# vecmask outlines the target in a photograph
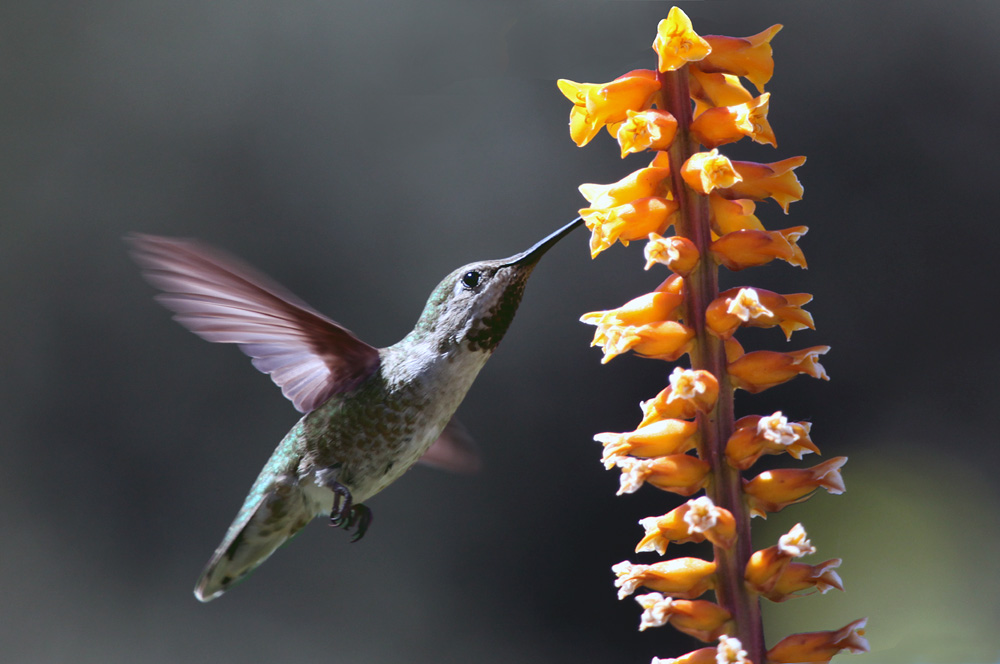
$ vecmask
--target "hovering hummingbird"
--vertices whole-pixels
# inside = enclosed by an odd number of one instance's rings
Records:
[[[414,329],[397,344],[378,350],[306,304],[278,284],[237,259],[192,240],[139,235],[129,237],[133,255],[151,284],[162,291],[155,299],[175,313],[175,320],[208,341],[238,344],[257,369],[268,374],[303,416],[281,441],[252,486],[240,510],[195,586],[194,594],[203,603],[215,599],[248,574],[315,517],[328,515],[332,525],[355,531],[351,541],[361,539],[371,522],[371,511],[362,503],[396,480],[417,461],[456,471],[473,471],[480,462],[469,437],[452,417],[477,375],[503,337],[519,305],[527,279],[543,253],[582,222],[579,217],[524,252],[505,259],[471,263],[452,272],[433,290]]]

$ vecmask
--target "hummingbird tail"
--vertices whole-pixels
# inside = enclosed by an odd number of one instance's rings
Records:
[[[220,596],[245,577],[268,558],[278,548],[305,526],[315,515],[307,508],[303,493],[295,485],[278,483],[271,491],[255,500],[248,500],[206,566],[195,587],[194,594],[199,601],[208,602]]]

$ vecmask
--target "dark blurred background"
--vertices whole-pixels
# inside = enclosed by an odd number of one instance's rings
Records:
[[[376,525],[358,545],[318,521],[238,588],[209,606],[197,603],[190,590],[265,459],[298,414],[235,348],[206,344],[171,321],[126,255],[121,237],[131,231],[199,237],[243,257],[370,342],[388,346],[409,330],[436,281],[463,262],[514,254],[576,215],[581,182],[613,182],[643,164],[643,156],[623,161],[605,133],[582,151],[565,130],[569,108],[554,80],[606,81],[632,68],[656,66],[650,43],[671,2],[311,1],[35,1],[0,5],[0,306],[0,530],[0,660],[7,662],[641,662],[682,653],[696,644],[665,629],[636,633],[639,607],[616,599],[610,565],[635,556],[639,518],[671,509],[679,500],[651,489],[616,498],[617,473],[603,471],[593,433],[634,429],[639,403],[663,387],[670,365],[624,356],[602,367],[580,314],[618,305],[660,283],[665,271],[642,272],[641,246],[611,249],[592,263],[581,230],[542,260],[510,332],[459,412],[484,449],[486,470],[471,478],[418,468],[371,501]],[[837,627],[868,614],[873,653],[856,662],[997,662],[1000,648],[998,485],[996,306],[999,46],[1000,9],[994,2],[680,2],[702,34],[750,35],[780,21],[770,115],[780,149],[739,144],[728,155],[765,161],[807,154],[799,175],[807,193],[786,218],[772,202],[757,207],[769,228],[808,224],[806,272],[778,263],[729,278],[783,292],[811,292],[818,332],[799,332],[787,346],[777,330],[746,336],[748,346],[782,348],[829,344],[829,383],[804,379],[738,403],[741,414],[774,412],[814,421],[813,437],[827,457],[848,454],[845,496],[821,496],[754,524],[759,548],[803,520],[822,559],[842,556],[846,591],[767,608],[768,637]]]

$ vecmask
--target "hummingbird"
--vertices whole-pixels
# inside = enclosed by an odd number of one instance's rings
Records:
[[[275,449],[252,486],[240,510],[197,581],[194,594],[202,603],[215,599],[245,577],[316,516],[328,517],[330,524],[353,532],[352,542],[363,537],[373,518],[364,502],[391,484],[418,461],[447,470],[470,473],[480,465],[476,449],[464,428],[452,417],[478,374],[507,331],[522,297],[526,281],[542,255],[583,221],[579,217],[526,250],[508,258],[471,263],[453,271],[434,288],[414,328],[400,342],[385,348],[374,348],[241,260],[194,240],[135,234],[126,238],[146,280],[161,291],[156,297],[179,323],[207,341],[237,344],[258,370],[269,375],[302,416]]]

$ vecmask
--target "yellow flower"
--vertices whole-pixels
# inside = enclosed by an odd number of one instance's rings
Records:
[[[726,157],[719,154],[718,150],[714,149],[709,152],[700,152],[693,155],[686,161],[682,167],[681,173],[684,180],[692,189],[702,194],[708,194],[717,188],[730,188],[742,179],[741,174],[734,168],[734,164]]]
[[[658,68],[660,72],[675,71],[689,62],[701,60],[707,56],[711,49],[707,41],[696,33],[688,16],[676,6],[671,8],[666,19],[661,20],[657,28],[657,36],[652,44],[658,58]]]
[[[691,126],[691,130],[697,140],[707,147],[712,148],[737,141],[746,136],[758,143],[776,146],[776,139],[767,119],[769,103],[769,92],[751,101],[735,105],[711,108],[706,110],[695,119]]]
[[[810,438],[811,422],[798,422],[790,423],[780,410],[767,417],[755,415],[743,417],[736,421],[734,431],[726,443],[726,456],[729,463],[740,470],[748,470],[763,454],[776,454],[787,453],[799,460],[807,453],[819,454],[819,450]]]
[[[627,455],[646,458],[683,453],[695,448],[697,441],[698,425],[694,422],[676,419],[666,419],[641,427],[634,431],[621,433],[610,432],[595,434],[594,440],[603,444],[604,450],[602,461],[607,469],[614,467],[616,458]]]
[[[847,457],[835,457],[814,467],[805,469],[780,469],[765,471],[743,486],[752,515],[766,517],[768,512],[777,512],[789,505],[804,501],[818,488],[823,488],[832,494],[842,494],[845,488],[839,469],[847,462]]]
[[[739,199],[731,200],[724,198],[713,192],[709,197],[709,203],[711,211],[711,221],[713,233],[717,236],[722,236],[738,230],[754,230],[765,231],[764,226],[754,214],[755,208],[755,203],[748,199]]]
[[[835,570],[841,563],[841,559],[832,559],[816,565],[792,562],[787,565],[775,581],[771,590],[760,594],[773,602],[782,602],[800,596],[803,591],[815,589],[823,595],[831,589],[844,590],[842,580]]]
[[[726,198],[748,198],[761,201],[769,197],[778,203],[787,215],[789,203],[802,199],[803,187],[792,170],[805,163],[806,159],[803,155],[768,164],[738,161],[731,163],[740,177],[722,193]]]
[[[644,518],[639,521],[645,531],[645,535],[636,547],[635,552],[655,551],[661,555],[665,554],[669,542],[683,543],[692,542],[700,542],[706,539],[723,548],[730,548],[736,540],[735,519],[730,511],[716,506],[706,495],[691,500],[661,516]]]
[[[628,154],[646,150],[668,150],[673,140],[677,126],[677,122],[673,115],[665,111],[657,110],[648,110],[640,112],[627,110],[627,120],[619,126],[616,136],[621,148],[621,154],[623,158]]]
[[[631,350],[637,354],[648,358],[674,361],[687,352],[695,331],[687,326],[675,321],[666,321],[635,326],[608,326],[599,331],[600,339],[596,333],[593,345],[601,346],[605,352],[601,363],[606,363],[618,355]]]
[[[616,494],[635,493],[644,483],[648,483],[662,490],[684,496],[689,496],[702,489],[707,481],[710,470],[709,464],[694,456],[685,454],[676,454],[650,459],[641,459],[630,457],[617,457],[615,463],[621,471],[619,490]]]
[[[651,627],[658,627],[669,623],[677,629],[703,641],[710,641],[717,638],[723,632],[725,624],[731,619],[730,613],[718,605],[705,600],[695,600],[675,599],[656,592],[635,596],[635,599],[644,610],[641,617],[639,631],[643,631]]]
[[[618,598],[623,600],[641,586],[681,599],[694,599],[714,587],[715,563],[696,558],[686,557],[663,561],[649,565],[640,565],[624,561],[612,567],[612,571],[617,575],[615,586],[619,588]]]
[[[619,123],[626,120],[628,110],[639,111],[647,109],[651,105],[653,96],[660,87],[654,72],[647,70],[636,70],[609,83],[602,84],[580,83],[561,78],[557,83],[561,92],[574,104],[570,116],[570,133],[575,143],[581,147],[591,141],[604,126]]]
[[[697,248],[691,240],[680,236],[665,238],[656,233],[650,233],[644,251],[644,255],[647,261],[644,269],[648,269],[657,263],[663,264],[677,274],[686,277],[696,266],[700,258]]]
[[[706,42],[710,45],[710,54],[696,66],[707,72],[721,72],[746,77],[760,92],[772,76],[774,66],[770,41],[783,27],[779,23],[751,37],[739,38],[711,35],[705,37]]]
[[[670,168],[658,166],[651,166],[636,170],[617,182],[609,184],[600,184],[586,183],[579,186],[579,191],[587,200],[592,208],[603,209],[617,206],[647,197],[653,197],[672,198],[669,189]]]
[[[669,377],[669,385],[653,398],[640,404],[645,418],[639,426],[644,426],[661,419],[672,418],[693,419],[699,411],[708,413],[715,405],[719,392],[718,380],[709,372],[704,370],[692,370],[675,367]]]
[[[600,326],[631,326],[642,325],[670,320],[674,317],[674,311],[683,303],[683,297],[680,293],[658,290],[635,298],[618,308],[611,310],[591,312],[584,314],[580,319],[583,323]]]
[[[818,379],[829,380],[824,368],[818,361],[818,356],[829,352],[829,346],[816,346],[796,351],[785,353],[764,350],[747,353],[729,364],[728,369],[734,386],[752,393],[757,393],[788,381],[800,374],[805,374]]]
[[[745,89],[738,77],[732,74],[716,73],[706,73],[697,68],[689,68],[690,91],[695,104],[694,116],[697,117],[702,113],[712,107],[719,107],[732,106],[749,102],[753,99],[753,95]]]
[[[767,661],[776,664],[790,664],[804,662],[823,664],[830,661],[839,651],[846,650],[854,654],[869,652],[869,645],[864,636],[867,618],[854,621],[839,630],[832,631],[795,634],[785,638],[767,652]]]
[[[608,208],[584,208],[578,210],[591,234],[590,247],[592,259],[618,241],[624,246],[628,246],[629,242],[646,238],[651,233],[661,233],[672,224],[672,216],[678,207],[678,202],[655,196],[651,196]]]
[[[653,657],[650,664],[718,664],[717,657],[717,649],[714,647],[707,647],[695,650],[677,658],[671,658],[665,659],[657,657]]]
[[[796,243],[809,230],[804,225],[776,231],[744,230],[729,232],[710,244],[711,251],[719,262],[730,270],[736,271],[768,263],[776,258],[783,260],[794,266],[806,268],[805,256]]]
[[[811,301],[812,296],[804,293],[783,295],[757,288],[734,288],[724,292],[707,307],[705,315],[708,328],[720,338],[728,338],[742,325],[752,327],[769,327],[780,326],[788,340],[792,332],[802,329],[815,329],[812,317],[809,313],[800,309],[802,305]]]

